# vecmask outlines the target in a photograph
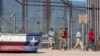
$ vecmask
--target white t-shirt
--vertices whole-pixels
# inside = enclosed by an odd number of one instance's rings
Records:
[[[48,35],[49,33],[49,36],[52,36],[53,37],[55,33],[53,31],[49,31]]]
[[[76,37],[81,37],[81,33],[79,32],[77,32],[76,35]]]

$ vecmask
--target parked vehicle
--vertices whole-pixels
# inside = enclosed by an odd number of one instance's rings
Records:
[[[0,51],[30,51],[37,52],[39,43],[41,38],[41,35],[37,35],[23,34],[1,34],[0,39]]]

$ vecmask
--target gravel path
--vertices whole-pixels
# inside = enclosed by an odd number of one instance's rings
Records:
[[[66,51],[62,50],[61,51],[59,50],[44,49],[40,49],[39,48],[38,53],[0,53],[0,56],[100,56],[100,51],[95,51],[97,52],[91,51],[84,51],[74,50]]]

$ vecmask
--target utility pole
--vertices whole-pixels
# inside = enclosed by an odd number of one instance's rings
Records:
[[[69,13],[70,17],[69,15],[70,20],[69,18],[70,22],[70,27],[72,28],[68,29],[71,31],[71,37],[70,35],[71,39],[71,49],[72,47],[73,42],[72,44],[72,39],[73,31],[72,33],[73,29],[72,31],[73,26],[72,22],[73,24],[72,17],[72,3],[69,3],[69,9],[70,7],[69,11],[70,9],[70,15]]]
[[[24,33],[25,33],[25,27],[24,29],[25,23],[25,0],[22,0],[22,25],[21,32]]]
[[[50,0],[46,0],[46,32],[48,32],[50,27]]]

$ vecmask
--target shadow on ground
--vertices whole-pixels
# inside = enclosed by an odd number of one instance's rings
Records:
[[[36,53],[41,54],[46,52],[40,52],[28,51],[29,52],[25,51],[0,51],[0,53],[17,53],[15,54],[20,53]]]

